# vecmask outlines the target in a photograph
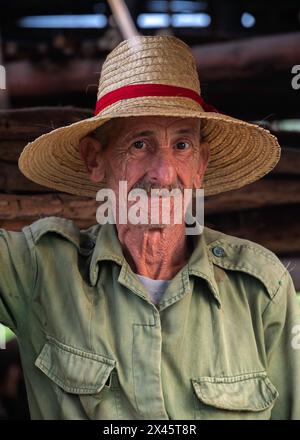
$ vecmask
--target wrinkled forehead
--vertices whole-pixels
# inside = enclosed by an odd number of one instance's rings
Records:
[[[118,132],[123,131],[121,132],[131,131],[135,129],[142,129],[150,127],[154,129],[171,129],[185,128],[185,127],[189,128],[200,129],[200,119],[196,118],[171,117],[169,116],[140,116],[138,117],[119,118],[115,121],[118,128]]]
[[[195,118],[173,117],[167,116],[140,116],[136,117],[125,117],[115,118],[111,120],[94,130],[94,136],[101,141],[104,147],[107,147],[110,142],[114,142],[116,138],[120,139],[125,137],[130,134],[147,131],[159,132],[161,130],[166,130],[175,131],[188,129],[192,130],[192,132],[201,134],[200,118]]]

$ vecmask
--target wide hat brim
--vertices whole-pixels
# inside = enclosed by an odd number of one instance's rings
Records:
[[[87,196],[95,198],[98,190],[107,186],[105,181],[94,183],[89,179],[85,165],[79,154],[79,143],[81,139],[103,124],[114,118],[124,117],[153,116],[165,116],[190,118],[200,118],[202,138],[210,144],[210,158],[203,181],[204,195],[208,196],[240,188],[261,178],[273,169],[280,157],[280,147],[276,138],[267,130],[259,126],[220,113],[203,111],[200,107],[196,109],[191,107],[189,99],[180,97],[146,97],[126,100],[112,106],[96,116],[54,130],[39,137],[26,145],[19,158],[18,164],[21,171],[26,177],[39,184],[64,192],[81,196]]]

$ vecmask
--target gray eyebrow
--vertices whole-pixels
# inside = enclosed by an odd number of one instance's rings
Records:
[[[196,134],[196,130],[192,128],[185,128],[177,130],[176,131],[175,133],[180,134]]]
[[[130,139],[134,138],[135,137],[150,136],[155,134],[155,132],[148,130],[144,130],[146,131],[141,131],[133,133],[131,137],[130,135]]]
[[[143,131],[137,132],[130,136],[130,139],[141,136],[150,136],[155,135],[155,132],[150,130],[145,130]],[[194,129],[190,128],[183,128],[175,131],[176,134],[195,134],[196,132]]]

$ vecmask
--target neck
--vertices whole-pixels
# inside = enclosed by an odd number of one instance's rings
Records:
[[[178,224],[162,228],[152,229],[139,226],[117,225],[118,235],[120,241],[122,245],[125,257],[134,272],[147,277],[155,279],[172,279],[182,268],[187,262],[191,253],[185,233],[185,225]]]

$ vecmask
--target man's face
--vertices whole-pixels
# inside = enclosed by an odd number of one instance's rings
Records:
[[[99,142],[97,160],[94,161],[90,176],[93,181],[101,181],[105,175],[107,184],[117,195],[119,187],[119,181],[126,181],[128,193],[133,188],[142,188],[148,190],[155,188],[165,188],[169,190],[176,188],[185,189],[200,188],[202,183],[205,171],[209,158],[209,145],[200,141],[200,121],[196,118],[185,118],[158,116],[146,116],[144,117],[135,117],[121,118],[114,122],[113,129],[110,134],[106,148],[101,152],[101,138]],[[89,148],[81,149],[83,159],[87,162],[87,152]]]
[[[194,183],[199,187],[199,176],[199,167],[202,157],[200,138],[200,121],[195,118],[179,118],[160,116],[148,116],[146,117],[137,117],[123,118],[118,121],[106,148],[103,159],[107,166],[106,179],[108,186],[113,189],[117,189],[120,180],[127,180],[128,191],[139,181],[152,182],[160,187],[170,187],[180,185],[184,188],[192,188]],[[202,170],[200,165],[200,175]]]

